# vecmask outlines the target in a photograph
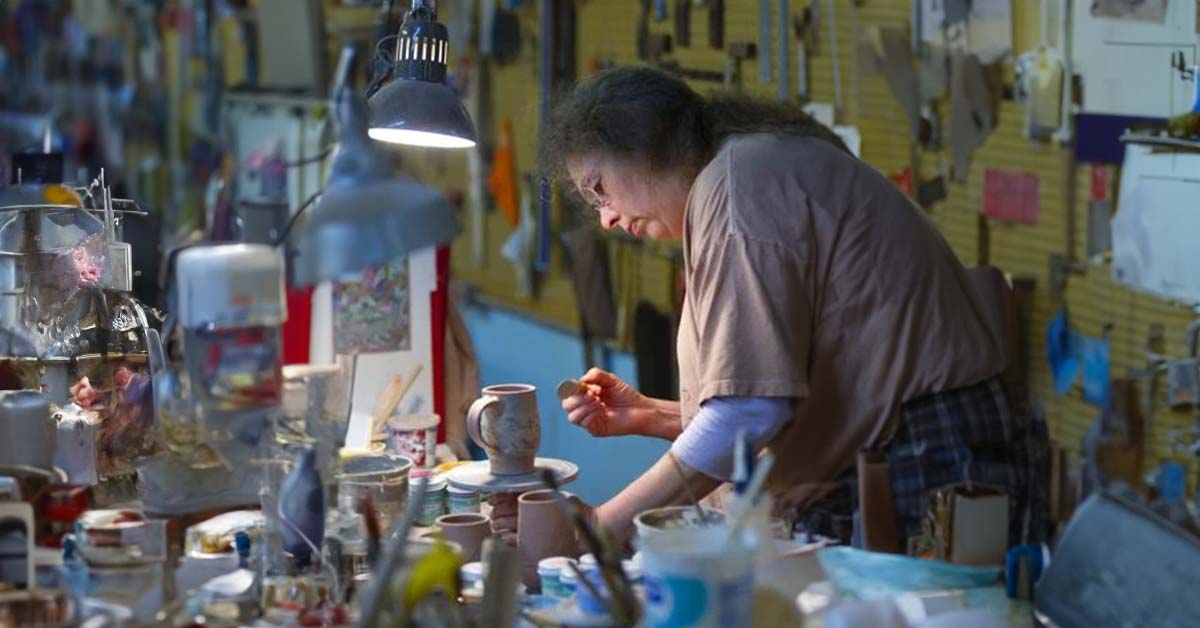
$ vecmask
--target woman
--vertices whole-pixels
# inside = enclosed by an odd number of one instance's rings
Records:
[[[562,401],[570,421],[601,437],[640,433],[674,441],[668,454],[614,498],[593,510],[597,521],[628,536],[633,516],[647,508],[685,502],[688,491],[705,496],[731,477],[735,434],[742,429],[756,448],[768,447],[777,459],[767,487],[807,531],[849,540],[855,507],[855,459],[865,447],[882,451],[889,462],[900,550],[920,532],[929,490],[965,479],[1001,485],[1012,495],[1011,542],[1041,540],[1044,530],[1044,503],[1033,456],[1045,430],[1011,411],[1000,375],[1006,368],[1003,302],[975,286],[943,237],[916,206],[877,171],[852,156],[835,134],[794,107],[729,96],[703,98],[681,81],[654,70],[633,67],[606,71],[580,84],[559,104],[544,152],[597,214],[604,229],[622,228],[636,237],[682,240],[686,294],[677,338],[680,402],[646,398],[612,374],[594,369],[583,376],[587,391]]]

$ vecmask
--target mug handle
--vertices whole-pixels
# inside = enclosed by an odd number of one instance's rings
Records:
[[[473,441],[482,448],[494,448],[494,446],[486,442],[483,436],[482,429],[482,423],[485,413],[494,412],[496,407],[500,404],[500,399],[493,395],[484,395],[472,403],[468,411],[466,419],[466,425],[468,433]]]

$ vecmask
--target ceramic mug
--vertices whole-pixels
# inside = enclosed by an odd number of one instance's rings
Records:
[[[472,562],[480,560],[481,550],[483,541],[492,535],[490,518],[485,515],[475,513],[447,514],[436,519],[436,525],[441,531],[443,538],[462,546],[463,562]]]
[[[540,446],[540,419],[537,408],[535,386],[521,384],[506,384],[486,387],[482,390],[483,395],[472,404],[467,415],[467,429],[473,441],[485,450],[489,458],[491,471],[495,475],[521,475],[533,472],[536,455]]]

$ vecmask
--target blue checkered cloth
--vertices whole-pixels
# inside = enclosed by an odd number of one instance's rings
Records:
[[[1048,537],[1048,432],[1043,418],[1035,413],[1013,412],[1001,378],[997,377],[972,386],[928,395],[903,404],[895,433],[882,450],[889,464],[900,549],[906,547],[908,538],[919,535],[929,507],[929,493],[934,489],[968,480],[1004,488],[1010,496],[1009,545],[1044,542]],[[836,487],[796,517],[798,531],[834,538],[850,545],[854,536],[854,515],[858,505],[856,468],[852,467],[837,478]]]

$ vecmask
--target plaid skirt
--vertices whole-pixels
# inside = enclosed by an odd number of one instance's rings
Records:
[[[1048,432],[1043,417],[1033,413],[1017,413],[1012,410],[1001,379],[997,377],[972,386],[931,394],[903,404],[895,433],[882,450],[889,465],[900,549],[906,547],[908,539],[922,533],[922,522],[929,508],[929,491],[966,480],[1003,487],[1010,497],[1009,544],[1044,542],[1048,536]],[[855,537],[855,513],[858,507],[857,469],[852,467],[837,478],[834,489],[796,516],[797,531],[834,538],[849,545]]]

